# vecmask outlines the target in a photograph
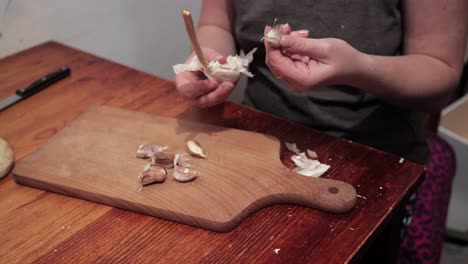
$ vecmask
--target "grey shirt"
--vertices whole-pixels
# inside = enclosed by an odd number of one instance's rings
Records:
[[[369,54],[392,56],[400,54],[402,41],[402,25],[399,0],[319,0],[299,1],[235,0],[235,37],[239,49],[248,51],[255,47],[259,47],[250,68],[255,77],[250,79],[246,91],[245,104],[277,116],[303,124],[333,135],[342,137],[422,163],[428,160],[428,150],[424,135],[424,113],[415,111],[392,105],[365,91],[354,87],[340,85],[323,87],[304,93],[296,93],[275,78],[265,64],[265,51],[260,40],[263,35],[264,26],[272,24],[276,17],[279,23],[289,23],[293,30],[308,29],[312,38],[341,38],[360,51]]]

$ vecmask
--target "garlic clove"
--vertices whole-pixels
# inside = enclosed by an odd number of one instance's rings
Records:
[[[155,154],[152,158],[152,164],[158,165],[163,167],[167,169],[173,168],[174,166],[174,160],[175,156],[174,154],[163,151],[164,152],[159,152]]]
[[[141,191],[143,187],[144,186],[149,185],[155,183],[160,183],[164,182],[167,176],[167,170],[163,167],[156,165],[146,164],[143,170],[138,177],[140,187],[139,191]]]
[[[144,158],[144,159],[153,157],[155,154],[163,151],[167,150],[167,146],[160,146],[153,144],[143,144],[139,146],[136,152],[136,157],[140,158]]]
[[[186,182],[194,180],[198,175],[198,172],[192,169],[179,166],[177,166],[174,170],[173,175],[174,179],[175,179],[180,182]]]
[[[281,37],[283,33],[283,25],[280,24],[275,26],[277,19],[278,18],[275,18],[272,28],[265,36],[265,33],[263,37],[264,38],[260,39],[266,41],[269,46],[276,48],[280,47],[280,43]]]
[[[176,154],[174,160],[174,167],[177,168],[178,166],[181,167],[190,168],[191,166],[189,162],[190,159],[189,159],[188,155],[184,153],[185,154]]]
[[[173,176],[175,180],[182,182],[186,182],[191,181],[197,177],[198,176],[198,172],[192,169],[191,170],[191,165],[189,163],[189,159],[188,155],[184,153],[185,154],[176,154],[174,160],[174,167]]]
[[[187,151],[191,156],[199,158],[207,158],[207,156],[204,150],[200,144],[197,141],[193,140],[187,140],[186,143]]]
[[[264,40],[272,47],[277,48],[281,46],[280,42],[281,40],[283,30],[282,25],[277,25],[264,36]]]

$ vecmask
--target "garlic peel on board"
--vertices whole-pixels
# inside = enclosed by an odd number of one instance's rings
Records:
[[[258,48],[254,48],[244,56],[238,56],[240,55],[232,56],[227,56],[226,63],[222,64],[217,61],[213,61],[209,62],[209,72],[204,72],[205,75],[210,79],[220,82],[228,81],[235,82],[239,79],[241,73],[251,78],[254,77],[252,73],[248,71],[248,67],[253,59],[253,55]],[[202,66],[197,56],[194,56],[192,60],[189,64],[178,64],[173,66],[174,73],[177,74],[186,71],[202,71]]]
[[[319,177],[329,169],[330,167],[329,165],[320,163],[318,160],[311,159],[306,156],[304,152],[300,152],[302,153],[295,155],[291,157],[291,159],[296,165],[297,166],[293,171],[304,176],[313,177]]]
[[[301,152],[297,147],[295,143],[290,143],[286,142],[285,144],[287,149],[295,153],[296,155],[291,156],[291,160],[295,163],[296,167],[293,170],[294,172],[304,176],[313,177],[319,177],[325,173],[330,167],[329,165],[321,163],[317,160],[317,156],[316,152],[311,150],[307,149],[307,156],[305,152]]]
[[[300,151],[297,146],[296,143],[293,143],[285,142],[285,145],[287,149],[295,153],[295,154],[299,154],[300,152]]]

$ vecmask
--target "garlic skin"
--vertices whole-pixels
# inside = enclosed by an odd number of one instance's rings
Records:
[[[309,159],[305,154],[304,152],[303,152],[298,155],[295,155],[291,157],[291,158],[296,165],[297,166],[293,171],[304,176],[313,177],[319,177],[325,173],[330,167],[329,165],[320,163],[318,160]]]
[[[329,165],[321,163],[317,160],[318,157],[315,151],[312,151],[308,149],[306,150],[307,156],[305,152],[301,152],[297,147],[296,143],[290,143],[286,142],[285,144],[287,149],[295,153],[296,155],[291,156],[291,160],[295,163],[296,167],[293,170],[294,172],[304,176],[313,177],[319,177],[325,173],[330,167]]]
[[[214,80],[218,82],[222,82],[226,81],[235,82],[239,80],[241,73],[251,78],[253,77],[253,74],[248,71],[248,65],[252,62],[253,58],[253,54],[256,52],[257,48],[254,48],[248,53],[244,56],[238,56],[240,55],[232,56],[227,56],[226,63],[222,64],[217,61],[213,61],[209,62],[209,73],[204,72],[207,78]],[[202,67],[196,55],[189,64],[178,64],[173,66],[173,70],[175,74],[177,74],[186,71],[201,71]]]
[[[300,152],[300,151],[297,146],[296,143],[293,143],[285,142],[285,145],[288,150],[294,152],[292,153],[299,154]]]
[[[307,154],[310,158],[315,159],[319,158],[318,157],[317,153],[314,151],[307,149]]]

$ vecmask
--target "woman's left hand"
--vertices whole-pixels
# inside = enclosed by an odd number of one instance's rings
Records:
[[[318,39],[307,38],[289,34],[284,34],[281,38],[281,48],[272,48],[265,41],[266,55],[266,63],[275,76],[284,82],[293,90],[299,92],[305,92],[324,85],[339,84],[347,84],[352,83],[353,79],[359,78],[359,74],[364,67],[366,55],[358,51],[344,41],[336,38]],[[298,58],[309,58],[309,60],[297,59]],[[266,32],[271,28],[267,27]]]

